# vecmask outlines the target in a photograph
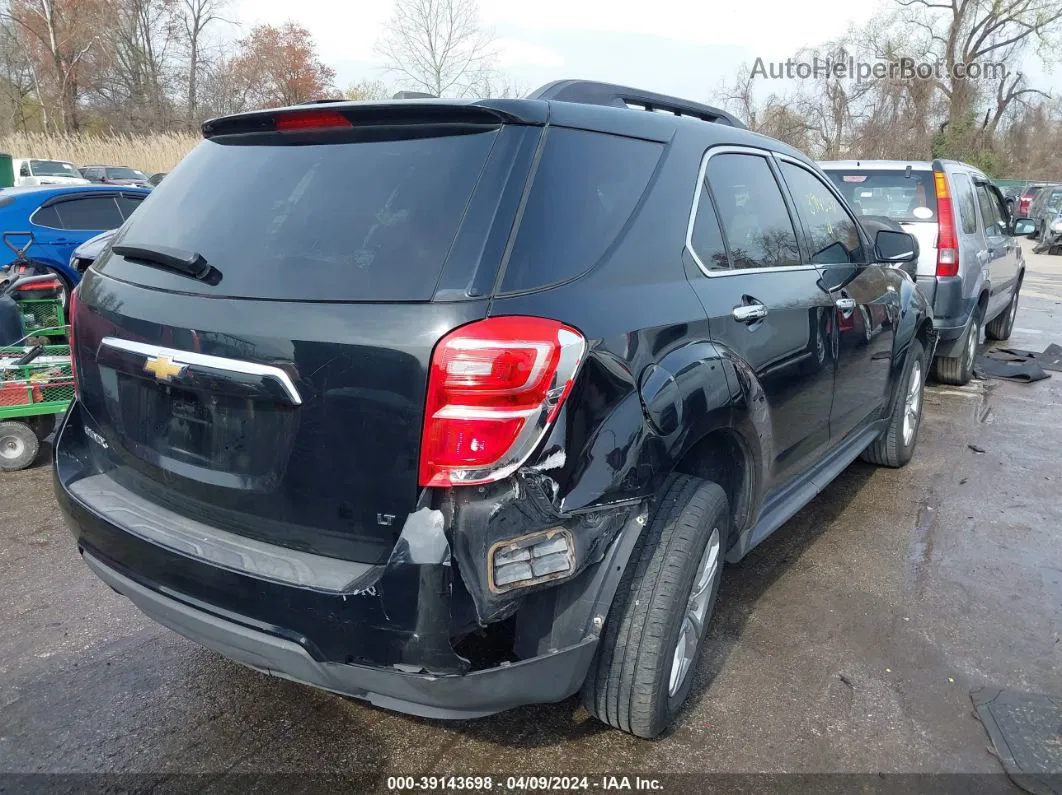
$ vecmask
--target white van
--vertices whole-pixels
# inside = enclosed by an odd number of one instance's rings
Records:
[[[71,162],[54,160],[14,158],[12,162],[14,177],[14,185],[19,186],[48,185],[81,185],[90,184],[89,180],[85,179]]]

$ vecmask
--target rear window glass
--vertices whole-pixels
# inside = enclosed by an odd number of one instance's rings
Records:
[[[876,170],[830,170],[825,171],[838,188],[856,214],[882,216],[905,222],[935,222],[937,213],[935,190],[932,171]]]
[[[561,128],[550,128],[502,281],[501,292],[516,292],[539,288],[574,278],[593,267],[619,235],[645,190],[662,152],[662,144],[599,133]]]
[[[106,258],[100,269],[111,275],[151,286],[223,296],[299,300],[430,300],[467,203],[497,134],[497,127],[465,134],[342,143],[299,145],[266,143],[251,145],[204,141],[156,188],[131,217],[122,242],[167,246],[199,253],[222,274],[216,287],[117,258]]]

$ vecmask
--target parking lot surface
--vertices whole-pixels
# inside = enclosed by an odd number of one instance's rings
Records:
[[[697,672],[690,704],[676,728],[659,741],[643,741],[599,725],[573,699],[560,704],[520,709],[477,721],[450,723],[406,717],[245,669],[149,621],[84,567],[54,503],[46,450],[32,470],[0,476],[0,773],[137,773],[174,788],[225,789],[235,780],[226,772],[332,775],[352,791],[383,790],[388,776],[450,773],[557,774],[760,772],[843,772],[1000,773],[987,736],[972,712],[969,692],[986,684],[1043,693],[1062,690],[1062,500],[1062,373],[1036,384],[978,380],[963,388],[929,386],[918,450],[907,468],[892,471],[857,463],[743,562],[726,570],[705,656]],[[1011,347],[1039,350],[1062,339],[1062,257],[1028,255],[1030,263]]]

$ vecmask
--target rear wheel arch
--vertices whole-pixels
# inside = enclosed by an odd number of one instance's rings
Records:
[[[672,473],[690,475],[719,485],[726,495],[731,514],[730,533],[724,548],[750,523],[755,511],[759,471],[755,455],[740,433],[731,428],[718,428],[705,434],[687,447],[673,468]]]

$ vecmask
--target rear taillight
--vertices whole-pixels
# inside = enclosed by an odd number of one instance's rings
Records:
[[[959,251],[953,204],[947,182],[946,175],[941,171],[934,171],[934,180],[938,211],[938,232],[936,276],[956,276],[959,271]]]
[[[17,288],[16,292],[29,292],[49,290],[60,290],[62,286],[60,282],[57,279],[44,282],[36,282],[29,284],[25,284]]]
[[[586,349],[585,338],[576,330],[556,321],[540,318],[515,316],[490,318],[456,329],[441,340],[434,351],[430,368],[418,479],[422,486],[472,485],[502,479],[517,469],[533,451],[552,422],[573,385],[576,372]]]
[[[68,332],[67,337],[71,358],[71,374],[74,387],[74,393],[76,399],[80,397],[78,378],[77,355],[75,340],[75,321],[78,303],[77,294],[78,290],[76,287],[70,291],[68,300],[67,313]]]

